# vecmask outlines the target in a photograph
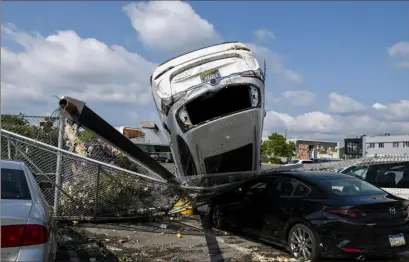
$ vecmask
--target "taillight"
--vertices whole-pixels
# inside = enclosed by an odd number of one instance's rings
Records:
[[[9,225],[5,226],[1,226],[1,248],[8,247],[12,247],[21,246],[21,242],[24,231],[25,226],[23,225]]]
[[[48,230],[44,226],[38,225],[8,225],[4,226],[1,226],[1,248],[11,247],[26,246],[42,244],[48,241]]]
[[[342,217],[355,219],[359,218],[364,217],[366,216],[368,212],[366,211],[350,209],[345,209],[341,208],[339,209],[331,208],[326,210],[331,213]]]
[[[264,76],[261,70],[262,69],[259,69],[254,71],[252,70],[247,71],[240,73],[241,78],[242,77],[247,77],[256,78],[262,81],[263,83],[264,81]]]

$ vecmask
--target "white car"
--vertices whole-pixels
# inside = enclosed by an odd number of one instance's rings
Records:
[[[168,135],[178,173],[182,177],[202,174],[260,170],[260,151],[264,117],[264,74],[255,57],[247,46],[241,43],[224,43],[196,50],[172,59],[160,65],[154,72],[151,79],[153,97],[163,126]]]
[[[20,162],[1,160],[1,261],[25,262],[29,261],[44,262],[53,262],[55,259],[57,244],[52,210],[43,195],[40,188],[46,188],[50,187],[50,183],[44,182],[38,185],[33,175],[25,164]]]
[[[302,160],[294,159],[296,160],[291,160],[290,162],[285,165],[286,166],[290,166],[304,164],[311,164],[315,163],[311,160]]]

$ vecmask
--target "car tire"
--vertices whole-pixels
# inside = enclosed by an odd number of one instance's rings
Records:
[[[224,228],[224,224],[222,219],[219,205],[213,205],[212,207],[211,205],[210,219],[209,217],[210,224],[214,227],[218,229],[222,229]]]
[[[317,237],[311,229],[305,225],[301,224],[296,224],[290,229],[288,236],[288,249],[290,253],[294,258],[299,259],[304,259],[301,261],[308,262],[317,262],[320,256],[319,253]]]

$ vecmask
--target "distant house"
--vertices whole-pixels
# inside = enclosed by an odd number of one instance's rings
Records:
[[[339,143],[334,141],[320,141],[314,140],[292,139],[288,139],[287,141],[295,142],[296,148],[296,158],[302,160],[315,159],[319,159],[323,158],[328,159],[335,159],[339,158]]]

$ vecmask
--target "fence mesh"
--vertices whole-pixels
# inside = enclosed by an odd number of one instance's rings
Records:
[[[43,191],[46,198],[55,209],[57,218],[72,219],[110,219],[152,215],[168,210],[180,195],[179,187],[166,185],[159,177],[149,173],[136,162],[126,157],[113,147],[95,137],[92,133],[77,128],[55,114],[51,117],[9,116],[2,115],[1,120],[2,124],[1,159],[11,159],[25,162],[34,171],[38,182],[51,182],[58,185]],[[389,155],[388,156],[370,157],[333,162],[287,166],[277,166],[259,171],[197,175],[185,178],[180,187],[193,198],[197,200],[205,199],[244,181],[275,172],[292,171],[338,171],[353,166],[377,166],[381,164],[389,168],[376,171],[384,174],[379,178],[393,182],[389,184],[378,184],[392,188],[396,188],[409,178],[407,170],[399,170],[399,165],[388,165],[409,162],[409,155]],[[68,151],[62,151],[56,147],[59,143],[61,148]],[[401,193],[397,188],[394,193]]]
[[[34,173],[38,182],[50,182],[54,184],[53,188],[43,190],[46,199],[56,210],[55,216],[60,219],[79,220],[114,219],[158,215],[170,209],[179,196],[178,191],[167,186],[164,182],[150,178],[134,172],[104,163],[99,163],[88,158],[66,151],[57,148],[13,133],[2,129],[1,135],[2,139],[2,159],[16,160],[25,162]]]

